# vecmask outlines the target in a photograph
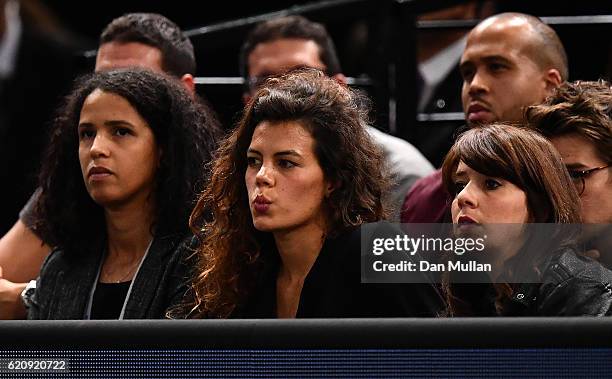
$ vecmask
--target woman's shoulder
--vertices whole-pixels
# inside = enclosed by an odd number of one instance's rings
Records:
[[[552,258],[544,274],[545,281],[559,284],[573,280],[585,280],[599,282],[604,285],[612,285],[612,271],[606,268],[597,261],[578,252],[574,249],[570,248],[565,248]]]
[[[40,273],[40,275],[50,272],[56,272],[54,271],[65,269],[76,266],[82,266],[87,265],[88,262],[98,262],[99,258],[99,254],[96,254],[92,251],[71,252],[59,247],[56,247],[49,253],[43,262]]]
[[[552,259],[543,275],[542,284],[540,288],[540,308],[544,314],[569,316],[588,315],[599,316],[610,314],[612,303],[612,272],[593,259],[580,254],[573,249],[566,248]]]

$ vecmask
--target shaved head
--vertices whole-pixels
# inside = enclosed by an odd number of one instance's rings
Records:
[[[554,30],[537,17],[521,13],[509,12],[492,16],[484,20],[473,29],[472,33],[481,32],[487,28],[496,27],[501,28],[510,26],[523,27],[527,26],[527,30],[522,36],[528,40],[524,43],[525,54],[528,56],[543,70],[552,69],[558,70],[564,82],[569,79],[567,54],[558,36]]]

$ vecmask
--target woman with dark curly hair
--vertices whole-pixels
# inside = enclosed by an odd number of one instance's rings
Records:
[[[456,274],[445,273],[444,286],[450,315],[488,316],[493,315],[516,316],[572,316],[585,315],[602,316],[612,312],[612,273],[595,261],[580,255],[576,242],[580,230],[576,227],[580,222],[580,203],[578,195],[558,153],[549,141],[535,131],[509,124],[493,124],[469,130],[460,136],[447,155],[442,168],[443,182],[449,193],[454,194],[451,210],[456,235],[487,235],[482,261],[492,266],[487,278],[494,284],[463,284],[455,282]]]
[[[387,179],[381,153],[373,144],[365,130],[367,111],[362,97],[316,70],[304,70],[267,81],[246,106],[242,119],[218,151],[212,169],[212,179],[204,190],[191,216],[192,228],[202,242],[197,250],[199,261],[191,295],[193,302],[187,306],[188,317],[243,318],[344,317],[434,315],[440,305],[438,294],[431,284],[408,286],[413,292],[403,291],[404,286],[360,284],[360,229],[365,224],[383,220],[385,212],[381,197],[386,193]]]
[[[159,318],[184,295],[188,269],[184,262],[189,234],[188,217],[195,200],[194,190],[204,184],[205,174],[204,164],[208,162],[215,147],[218,130],[210,127],[207,110],[198,105],[175,80],[148,71],[135,69],[97,73],[86,77],[77,84],[57,117],[40,174],[41,195],[37,207],[44,224],[40,227],[56,248],[44,262],[29,309],[29,318],[44,319]]]

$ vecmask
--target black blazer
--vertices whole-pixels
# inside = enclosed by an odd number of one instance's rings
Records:
[[[182,239],[177,236],[155,238],[147,256],[135,279],[131,295],[127,304],[124,319],[155,319],[164,318],[168,308],[180,304],[187,290],[190,270],[185,259],[192,253],[193,238]],[[58,249],[50,254],[43,265],[32,300],[33,304],[28,311],[28,319],[84,319],[91,291],[96,282],[98,270],[102,262],[104,247],[100,243],[94,254],[70,255]]]
[[[380,222],[363,226],[326,240],[320,253],[305,280],[301,294],[296,318],[346,318],[369,317],[436,317],[443,307],[442,300],[437,290],[431,283],[415,284],[385,284],[361,283],[361,233],[365,227],[377,235],[394,235],[401,232],[388,223]],[[250,295],[244,305],[235,311],[231,318],[276,318],[276,279],[280,264],[279,254],[275,251],[265,256],[264,270],[253,287]]]

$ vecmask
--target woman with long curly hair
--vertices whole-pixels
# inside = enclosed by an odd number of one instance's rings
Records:
[[[167,308],[180,301],[187,287],[188,268],[184,261],[190,236],[188,217],[196,198],[195,189],[202,185],[206,177],[204,167],[216,147],[217,131],[209,116],[209,110],[196,103],[176,80],[144,70],[132,69],[97,73],[86,77],[76,84],[55,121],[40,175],[41,194],[37,206],[43,224],[40,229],[55,247],[43,265],[29,309],[29,318],[38,319],[162,318]]]
[[[612,312],[612,273],[597,262],[578,253],[577,241],[580,219],[580,199],[558,153],[549,141],[535,131],[513,125],[498,123],[471,129],[462,134],[448,153],[442,168],[443,182],[449,193],[454,194],[451,211],[456,233],[460,235],[487,235],[486,249],[482,259],[490,264],[489,283],[474,284],[456,283],[457,276],[448,272],[443,276],[449,316],[489,316],[493,315],[550,316],[605,315]]]
[[[373,144],[366,131],[367,114],[366,99],[316,70],[301,70],[268,81],[250,100],[237,127],[222,144],[212,167],[211,180],[201,195],[191,217],[192,227],[201,240],[197,253],[199,261],[191,295],[192,303],[187,305],[187,317],[216,318],[262,318],[399,316],[434,315],[440,305],[438,294],[430,284],[408,286],[408,292],[401,286],[379,286],[360,283],[360,230],[363,225],[383,220],[385,213],[382,199],[388,183],[381,153]]]

